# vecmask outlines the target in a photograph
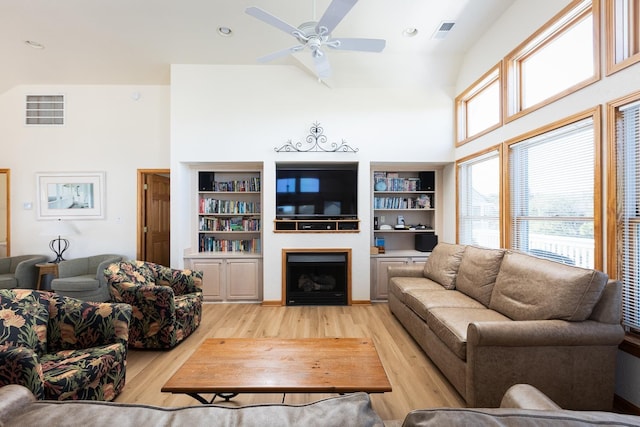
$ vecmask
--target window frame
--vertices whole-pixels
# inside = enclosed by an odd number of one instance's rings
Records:
[[[470,141],[475,139],[500,127],[503,125],[503,70],[502,61],[500,61],[455,98],[455,137],[456,147],[463,145]],[[498,85],[498,122],[474,134],[470,135],[468,129],[468,104],[495,83]]]
[[[503,109],[504,113],[503,122],[507,123],[549,104],[597,81],[601,78],[600,63],[600,0],[575,0],[566,7],[519,45],[504,58],[504,79],[506,88],[503,92]],[[522,103],[523,97],[521,62],[547,46],[586,17],[589,13],[592,14],[593,30],[593,47],[594,75],[571,86],[533,105],[523,108]]]
[[[510,147],[515,144],[588,118],[593,119],[594,145],[594,187],[593,191],[594,199],[594,258],[594,269],[603,270],[603,251],[601,242],[603,236],[602,209],[603,205],[602,198],[602,173],[601,169],[602,161],[601,151],[602,147],[601,132],[601,108],[598,106],[594,108],[568,117],[523,134],[504,142],[503,169],[505,175],[503,185],[503,212],[504,222],[503,227],[505,248],[512,248],[514,238],[511,225],[513,219],[511,211],[512,202],[511,195],[510,157],[509,152]]]
[[[607,114],[607,139],[608,143],[607,150],[607,211],[608,220],[607,227],[607,271],[611,279],[619,280],[618,259],[618,234],[619,230],[618,217],[618,203],[617,172],[618,164],[617,160],[616,115],[619,108],[632,103],[640,102],[640,90],[609,102],[606,104]],[[636,338],[632,347],[636,349],[638,357],[640,355],[640,342]],[[640,337],[640,331],[633,330],[628,333],[636,337]]]
[[[456,174],[455,178],[456,192],[456,243],[460,243],[460,212],[461,208],[460,197],[460,166],[465,163],[467,163],[484,156],[492,152],[497,151],[498,155],[499,179],[499,184],[498,189],[499,199],[498,206],[499,210],[498,221],[499,225],[498,229],[499,233],[499,246],[504,248],[504,218],[503,213],[504,209],[503,188],[504,175],[503,170],[504,165],[503,156],[503,144],[498,144],[457,160],[456,159],[455,166]]]
[[[629,16],[624,16],[627,20],[631,19],[630,25],[631,37],[627,42],[633,43],[635,49],[639,51],[626,57],[620,61],[616,61],[616,52],[618,45],[618,40],[616,36],[616,0],[606,0],[605,9],[605,37],[607,49],[606,54],[606,74],[607,76],[626,68],[640,61],[640,1],[636,0],[625,0],[634,13]]]

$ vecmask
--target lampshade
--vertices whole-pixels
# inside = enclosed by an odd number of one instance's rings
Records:
[[[45,231],[46,235],[57,237],[67,236],[79,234],[77,228],[70,222],[57,219],[45,227]]]

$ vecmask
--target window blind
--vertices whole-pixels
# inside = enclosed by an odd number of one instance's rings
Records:
[[[640,102],[635,102],[619,108],[616,113],[616,170],[618,210],[617,215],[617,236],[618,278],[623,284],[623,325],[640,330],[640,198]]]
[[[593,268],[595,263],[594,218],[594,195],[595,151],[593,118],[588,118],[533,137],[509,146],[509,161],[511,232],[511,247],[520,250],[568,264]]]
[[[458,222],[458,239],[460,244],[472,244],[486,247],[499,248],[501,244],[499,221],[500,217],[500,159],[498,150],[494,150],[464,162],[458,164],[458,208],[459,215]]]

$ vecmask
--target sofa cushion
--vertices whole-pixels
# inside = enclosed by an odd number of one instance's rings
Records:
[[[107,373],[118,372],[121,376],[123,369],[119,366],[126,357],[126,348],[121,342],[108,345],[94,347],[89,349],[65,350],[44,355],[41,359],[45,381],[45,395],[47,399],[61,400],[85,398],[88,391],[92,388],[97,388],[100,378]],[[112,400],[115,396],[104,396],[94,396],[103,400]],[[111,392],[108,390],[101,390],[105,393]],[[93,390],[94,394],[98,390]]]
[[[353,393],[342,396],[333,397],[307,404],[296,405],[288,404],[260,404],[247,406],[199,405],[183,407],[164,407],[106,402],[73,401],[59,402],[55,401],[28,403],[21,408],[20,412],[7,419],[1,419],[5,427],[39,425],[46,424],[51,426],[70,425],[134,427],[141,426],[242,426],[246,427],[283,426],[359,426],[384,427],[383,421],[372,408],[369,396],[365,393]],[[74,417],[70,423],[70,413]]]
[[[14,274],[0,274],[0,289],[12,289],[17,288],[18,284],[17,279],[16,279]]]
[[[500,249],[492,249],[467,246],[465,250],[461,261],[456,279],[456,289],[480,302],[485,306],[489,306],[491,296],[505,251]]]
[[[47,327],[49,318],[48,305],[40,296],[41,294],[28,289],[2,289],[0,293],[0,334],[4,345],[31,348],[40,356],[47,352]]]
[[[515,320],[539,320],[558,319],[572,321],[582,321],[588,318],[599,299],[608,279],[607,275],[599,271],[572,266],[516,252],[508,252],[504,256],[492,295],[489,307]]]
[[[457,275],[459,267],[465,247],[464,245],[452,244],[441,242],[433,250],[431,254],[428,258],[424,268],[424,276],[440,284],[447,289],[454,289]]]
[[[440,307],[453,307],[476,308],[485,308],[481,303],[460,292],[453,290],[428,290],[415,288],[408,290],[405,294],[405,304],[410,308],[424,320],[427,318],[427,311],[433,308]]]
[[[99,283],[94,274],[86,274],[84,275],[72,276],[52,282],[52,287],[55,291],[68,292],[75,292],[97,290],[99,286]]]
[[[405,302],[405,296],[406,292],[412,289],[435,290],[444,290],[443,286],[438,283],[423,277],[404,277],[399,276],[395,277],[392,277],[389,282],[389,292],[395,295],[400,301]]]
[[[640,421],[640,417],[609,412],[556,410],[548,410],[544,411],[528,409],[496,408],[438,408],[432,409],[413,410],[405,417],[402,427],[453,426],[468,426],[501,427],[515,426],[522,427],[570,427],[605,426],[636,426]]]
[[[427,315],[427,325],[440,340],[462,360],[466,360],[467,329],[469,324],[473,322],[496,321],[510,321],[510,319],[495,311],[484,307],[480,308],[452,307],[441,307],[428,310]]]

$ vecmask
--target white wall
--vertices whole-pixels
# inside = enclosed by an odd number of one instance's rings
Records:
[[[455,156],[458,159],[561,119],[598,106],[603,106],[602,147],[603,162],[602,183],[606,183],[606,150],[607,142],[606,111],[604,107],[607,102],[640,90],[640,63],[607,77],[605,77],[597,82],[543,108],[520,118],[457,149]],[[570,1],[545,0],[533,2],[529,0],[518,0],[469,51],[464,59],[457,86],[458,94],[480,77],[508,53],[568,4]],[[640,359],[623,353],[618,356],[616,393],[636,406],[640,406],[640,377],[636,374],[640,373]],[[603,218],[606,224],[606,206],[603,206]],[[604,236],[603,247],[606,253],[606,236]],[[604,63],[604,51],[602,57]]]
[[[195,184],[191,179],[190,166],[196,163],[211,162],[259,162],[264,167],[263,192],[263,244],[264,300],[281,300],[281,248],[323,248],[352,247],[352,299],[369,301],[370,295],[370,163],[375,162],[426,162],[447,163],[452,161],[452,99],[439,89],[418,91],[361,89],[341,90],[327,88],[296,68],[287,66],[223,66],[173,65],[172,69],[171,96],[172,238],[172,263],[181,258],[185,250],[196,250],[193,212]],[[354,161],[360,164],[358,196],[362,232],[354,234],[285,234],[272,232],[275,215],[275,164],[280,161]],[[276,153],[274,149],[290,140],[303,141],[314,121],[320,122],[330,142],[344,140],[359,151],[355,153]],[[452,242],[454,234],[440,237]]]
[[[65,258],[74,258],[101,253],[117,253],[130,258],[136,256],[137,168],[169,168],[169,89],[165,86],[18,86],[0,95],[0,168],[11,169],[11,254],[16,255],[31,253],[54,256],[48,246],[52,237],[45,234],[52,221],[37,220],[36,172],[69,172],[106,171],[106,215],[104,219],[71,221],[80,234],[68,237],[70,244],[69,250],[64,254]],[[24,126],[25,98],[26,94],[65,94],[66,121],[64,126]],[[140,94],[139,100],[134,100],[132,96],[136,92]],[[24,204],[31,204],[32,208],[26,208]]]

